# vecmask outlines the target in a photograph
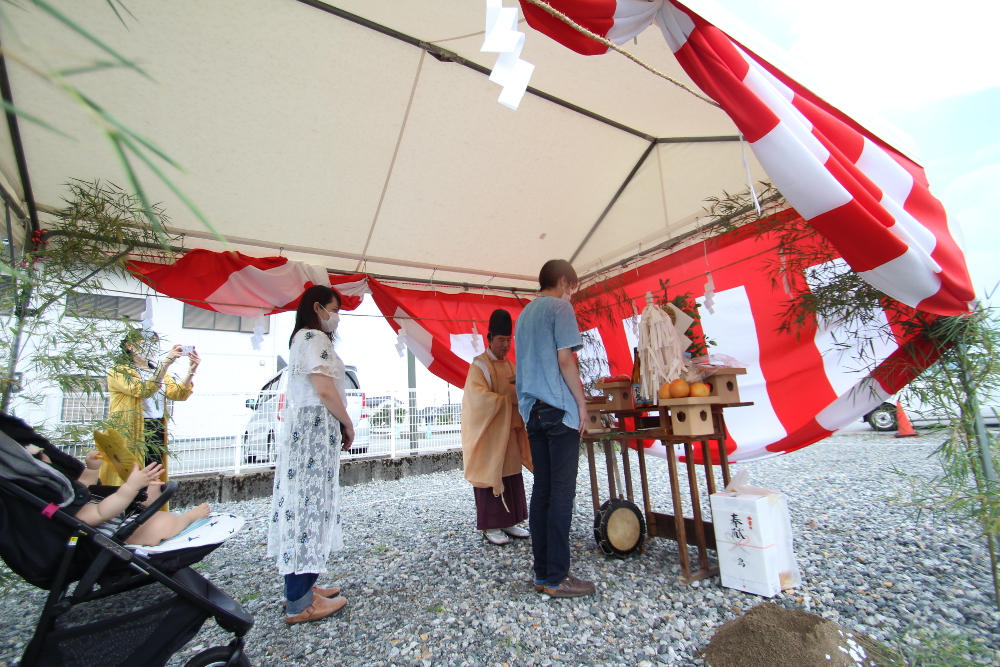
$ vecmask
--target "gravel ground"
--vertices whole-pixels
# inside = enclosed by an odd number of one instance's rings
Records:
[[[560,601],[536,594],[531,586],[530,543],[522,540],[501,548],[487,544],[475,530],[474,496],[458,471],[344,488],[345,549],[331,557],[329,575],[319,582],[340,585],[350,603],[342,615],[319,622],[288,627],[282,621],[281,582],[264,554],[269,498],[224,504],[213,508],[247,517],[244,530],[195,567],[242,603],[257,619],[246,641],[254,665],[473,665],[691,665],[718,626],[763,600],[721,587],[718,576],[689,586],[678,583],[677,543],[651,539],[644,554],[622,561],[595,552],[586,459],[582,458],[572,536],[574,573],[599,582],[595,597]],[[803,586],[774,599],[781,605],[811,611],[882,639],[912,627],[941,629],[955,627],[994,646],[1000,646],[999,614],[993,609],[985,550],[969,525],[917,516],[888,500],[904,486],[890,468],[894,465],[919,475],[933,476],[937,466],[928,458],[939,438],[926,432],[919,440],[896,441],[890,436],[867,433],[839,435],[801,451],[751,465],[751,482],[788,493]],[[13,665],[31,632],[44,596],[40,591],[21,586],[8,595],[18,603],[0,605],[0,665]],[[669,512],[666,461],[647,458],[655,509]],[[170,664],[181,665],[197,651],[230,639],[211,621]]]

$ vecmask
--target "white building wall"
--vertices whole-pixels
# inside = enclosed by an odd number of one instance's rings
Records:
[[[270,327],[259,352],[253,349],[249,333],[183,328],[183,302],[151,293],[153,301],[153,329],[161,336],[161,348],[164,352],[173,344],[194,345],[203,360],[195,376],[195,393],[222,392],[254,392],[277,372],[279,355],[288,360],[288,340],[294,321],[294,312],[269,316]],[[46,396],[41,404],[31,404],[16,397],[13,404],[14,412],[33,425],[54,425],[61,417],[62,396],[58,389],[41,389]],[[106,280],[107,294],[142,298],[150,292],[149,288],[135,280],[119,281]],[[181,379],[187,372],[187,358],[181,358],[170,366],[170,373]],[[24,378],[25,384],[34,384],[39,381],[27,373]]]

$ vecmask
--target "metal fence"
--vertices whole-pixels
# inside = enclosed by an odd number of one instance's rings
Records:
[[[284,394],[280,391],[249,393],[205,393],[192,395],[188,401],[173,403],[173,415],[170,426],[170,470],[172,475],[224,472],[237,474],[246,470],[273,467],[283,431]],[[377,393],[348,392],[348,410],[355,425],[356,437],[351,450],[342,455],[343,460],[385,456],[392,458],[461,448],[461,403],[447,403],[447,397],[418,390],[393,390]]]

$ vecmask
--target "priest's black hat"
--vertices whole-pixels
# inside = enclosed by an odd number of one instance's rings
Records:
[[[513,329],[512,321],[510,313],[503,309],[497,309],[491,314],[489,322],[489,334],[503,336],[511,336]]]

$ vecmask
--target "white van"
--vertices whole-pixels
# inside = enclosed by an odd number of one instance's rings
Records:
[[[275,460],[275,444],[281,429],[282,412],[285,406],[285,392],[287,384],[286,369],[282,369],[262,386],[257,399],[247,399],[246,406],[254,412],[242,436],[245,463],[266,463],[273,464]],[[347,410],[355,426],[355,439],[350,454],[363,454],[367,452],[370,436],[369,420],[365,403],[365,396],[361,389],[356,367],[346,365]]]

